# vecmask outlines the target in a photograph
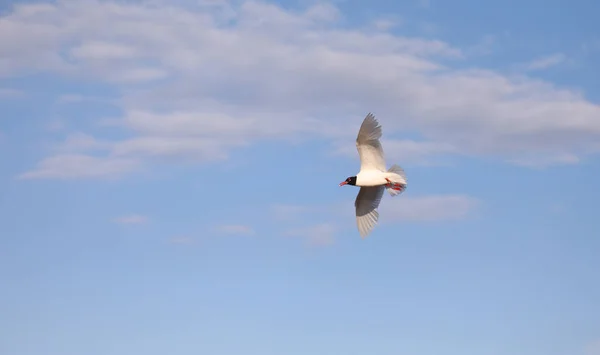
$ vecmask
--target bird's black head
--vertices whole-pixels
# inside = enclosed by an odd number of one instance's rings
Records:
[[[355,176],[351,176],[353,177],[348,177],[345,181],[341,182],[339,186],[347,185],[351,185],[355,186],[356,184],[357,177]]]

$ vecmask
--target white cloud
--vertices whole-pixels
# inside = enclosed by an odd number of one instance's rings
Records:
[[[123,224],[144,224],[148,222],[148,217],[141,215],[135,214],[131,214],[133,215],[127,215],[119,217],[114,220],[116,223]]]
[[[544,70],[556,66],[565,62],[567,58],[565,54],[561,53],[557,53],[550,55],[536,59],[526,65],[528,70]]]
[[[178,2],[154,1],[153,7],[137,1],[60,0],[52,4],[21,4],[0,18],[0,77],[41,72],[48,72],[79,80],[98,80],[113,86],[123,95],[118,101],[125,115],[112,119],[111,124],[130,134],[106,148],[101,155],[87,158],[100,163],[88,174],[84,152],[74,152],[76,158],[48,157],[25,176],[41,178],[120,176],[156,159],[210,161],[228,158],[228,151],[267,139],[318,138],[349,143],[366,112],[374,111],[384,126],[385,138],[399,141],[398,153],[406,152],[407,159],[425,159],[429,156],[455,154],[496,157],[511,162],[520,159],[525,152],[540,164],[564,164],[564,156],[582,157],[599,152],[600,108],[576,91],[524,76],[508,76],[489,70],[471,69],[463,62],[460,69],[452,69],[452,61],[465,61],[465,51],[444,42],[396,35],[390,33],[337,26],[344,15],[334,5],[318,4],[301,11],[285,10],[275,5],[252,1],[235,4],[222,1],[187,3],[194,8],[178,7]],[[421,137],[413,142],[392,138],[402,132],[418,132]],[[554,62],[547,60],[533,65],[539,68]],[[99,132],[85,132],[96,138]]]
[[[287,236],[298,237],[305,239],[306,243],[311,246],[315,246],[320,247],[333,245],[335,242],[335,235],[339,229],[333,224],[329,223],[323,223],[306,227],[296,228],[287,230],[284,234]]]
[[[216,230],[221,233],[225,234],[244,235],[254,235],[255,233],[254,229],[252,227],[244,225],[224,225],[216,227]]]

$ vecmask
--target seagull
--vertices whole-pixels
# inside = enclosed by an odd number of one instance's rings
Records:
[[[338,186],[350,185],[360,187],[355,204],[357,226],[362,239],[369,235],[378,222],[379,214],[377,210],[385,190],[393,197],[405,191],[407,184],[407,179],[404,171],[399,165],[394,164],[387,170],[382,146],[379,140],[382,135],[382,129],[372,113],[368,113],[360,127],[356,141],[356,146],[361,161],[359,173],[344,180]]]

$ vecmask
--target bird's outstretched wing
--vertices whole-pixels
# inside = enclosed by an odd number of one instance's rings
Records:
[[[386,167],[383,150],[379,140],[382,135],[382,129],[372,113],[369,113],[365,118],[360,128],[356,141],[356,145],[361,162],[360,169],[361,171],[368,170],[386,171]]]
[[[377,223],[378,222],[379,214],[377,210],[383,195],[385,188],[384,186],[376,186],[372,187],[361,187],[355,201],[357,227],[362,238],[365,238],[372,230]]]

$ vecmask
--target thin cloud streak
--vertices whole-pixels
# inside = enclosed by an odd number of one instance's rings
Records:
[[[244,225],[224,225],[216,227],[216,229],[219,233],[233,235],[254,235],[255,233],[254,229],[252,227]]]
[[[320,224],[312,225],[305,227],[295,228],[289,229],[284,232],[285,237],[286,236],[303,238],[307,246],[316,247],[326,247],[335,244],[335,236],[338,231],[337,226],[331,223],[322,223]]]
[[[132,215],[127,215],[116,218],[114,220],[115,223],[127,225],[134,225],[145,224],[149,222],[149,218],[147,216],[136,214],[130,214]]]
[[[567,58],[563,53],[557,53],[555,54],[536,59],[528,64],[527,67],[528,70],[544,70],[556,66],[565,62]]]

